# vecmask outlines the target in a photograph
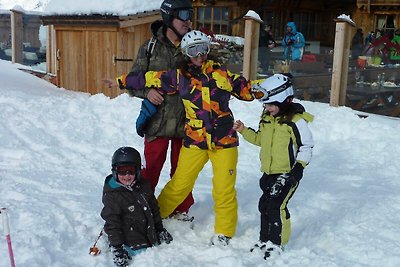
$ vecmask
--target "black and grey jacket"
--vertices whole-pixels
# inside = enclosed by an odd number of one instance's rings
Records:
[[[163,227],[160,215],[157,201],[148,181],[142,180],[131,187],[125,187],[118,183],[112,175],[106,177],[103,189],[103,194],[102,201],[104,206],[101,212],[101,216],[105,221],[104,230],[107,235],[111,246],[116,246],[124,244],[135,249],[150,247],[158,244],[157,233],[161,231]]]

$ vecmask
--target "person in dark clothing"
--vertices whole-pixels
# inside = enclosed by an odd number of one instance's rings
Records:
[[[264,24],[262,24],[260,33],[259,42],[258,60],[260,61],[260,68],[261,66],[263,72],[267,72],[268,71],[271,58],[271,49],[275,47],[276,43],[272,35],[270,25]]]
[[[131,147],[121,147],[114,152],[112,159],[112,173],[106,177],[103,189],[103,194],[102,201],[104,206],[101,212],[101,217],[105,220],[104,231],[107,235],[113,256],[113,260],[116,266],[127,266],[132,258],[147,248],[163,243],[169,244],[173,239],[169,233],[164,227],[160,215],[158,204],[150,185],[149,181],[142,179],[141,174],[141,158],[139,152],[135,149]]]
[[[353,59],[357,59],[362,54],[364,47],[364,38],[363,33],[361,28],[358,28],[352,40],[352,50],[351,48],[352,53],[352,57]]]

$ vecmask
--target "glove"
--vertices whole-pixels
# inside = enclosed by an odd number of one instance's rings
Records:
[[[173,241],[173,238],[169,232],[164,228],[159,232],[157,234],[159,243],[161,244],[164,243],[168,244]]]
[[[287,41],[288,46],[289,45],[293,45],[294,44],[294,40],[290,39]]]
[[[282,190],[285,185],[292,187],[292,186],[300,181],[303,175],[303,169],[304,169],[301,163],[297,162],[296,163],[290,172],[282,174],[278,177],[276,181],[272,186],[270,192],[270,197],[272,198],[276,198],[280,194]]]
[[[290,173],[291,173],[291,179],[294,183],[293,184],[296,182],[298,182],[302,179],[303,175],[303,172],[304,168],[302,164],[298,162],[296,162],[296,163],[292,169]]]
[[[144,137],[144,133],[143,131],[146,125],[146,124],[150,119],[157,111],[157,109],[148,99],[144,99],[142,102],[140,113],[136,121],[136,130],[138,135],[142,137]]]
[[[124,249],[122,245],[118,245],[120,246],[113,246],[111,247],[111,251],[113,254],[113,261],[116,266],[121,267],[125,267],[130,263],[128,262],[132,259],[129,255],[128,252]]]

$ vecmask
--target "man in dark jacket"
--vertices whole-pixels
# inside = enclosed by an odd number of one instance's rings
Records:
[[[157,106],[157,111],[146,124],[143,130],[145,136],[144,145],[144,154],[146,165],[142,172],[144,179],[149,180],[154,191],[159,179],[161,171],[166,159],[169,145],[171,145],[170,152],[170,160],[171,164],[170,175],[171,178],[176,169],[178,159],[184,133],[184,128],[185,114],[182,102],[178,95],[161,95],[155,90],[146,90],[142,90],[129,92],[130,95],[142,98],[146,98],[152,103]],[[180,50],[180,44],[181,38],[190,30],[193,11],[192,0],[164,0],[160,8],[163,20],[154,22],[151,26],[153,37],[142,45],[139,50],[134,64],[131,71],[135,72],[148,70],[155,71],[176,69],[179,62],[183,60],[183,56]],[[194,202],[191,192],[186,199],[175,209],[175,214],[183,215],[184,219],[188,219],[187,212]]]
[[[276,43],[272,35],[271,30],[271,26],[267,24],[261,24],[259,40],[259,51],[258,58],[260,62],[260,66],[263,72],[267,72],[269,68],[271,57],[271,49],[275,47]]]
[[[116,266],[127,266],[131,258],[147,248],[164,242],[168,244],[172,241],[172,237],[163,226],[160,215],[158,204],[153,192],[148,181],[141,179],[141,158],[139,152],[131,147],[122,147],[114,152],[112,159],[112,174],[108,175],[105,180],[102,199],[104,206],[101,212],[101,216],[105,221],[104,230],[107,235],[113,255],[113,260]]]

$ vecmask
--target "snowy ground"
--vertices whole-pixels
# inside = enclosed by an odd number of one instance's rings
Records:
[[[312,162],[305,171],[304,178],[289,205],[292,217],[292,236],[284,254],[278,258],[265,262],[260,255],[249,253],[249,249],[258,238],[259,218],[257,207],[260,190],[258,186],[259,173],[258,148],[240,140],[237,187],[239,206],[239,222],[236,235],[228,247],[221,248],[208,246],[213,230],[213,204],[211,196],[211,171],[209,163],[199,177],[194,192],[196,203],[190,211],[196,221],[194,231],[182,222],[166,221],[165,225],[174,237],[173,243],[150,249],[136,258],[131,266],[307,266],[352,266],[400,266],[400,195],[399,162],[400,120],[375,116],[361,119],[348,108],[331,108],[327,104],[301,102],[316,118],[310,126],[314,134],[315,144]],[[35,77],[17,70],[10,62],[0,60],[0,207],[8,208],[12,243],[17,266],[33,267],[54,266],[113,266],[110,255],[106,250],[98,257],[89,256],[88,252],[104,223],[100,217],[102,185],[105,177],[110,171],[111,154],[120,146],[133,146],[142,152],[143,140],[135,134],[134,123],[138,113],[140,101],[124,94],[112,100],[100,94],[92,96],[57,88]],[[262,105],[257,102],[247,103],[233,100],[231,104],[235,117],[256,129]],[[2,233],[0,241],[0,266],[10,266],[6,241]],[[157,194],[168,179],[168,168],[164,168]],[[99,245],[105,246],[102,239]]]

